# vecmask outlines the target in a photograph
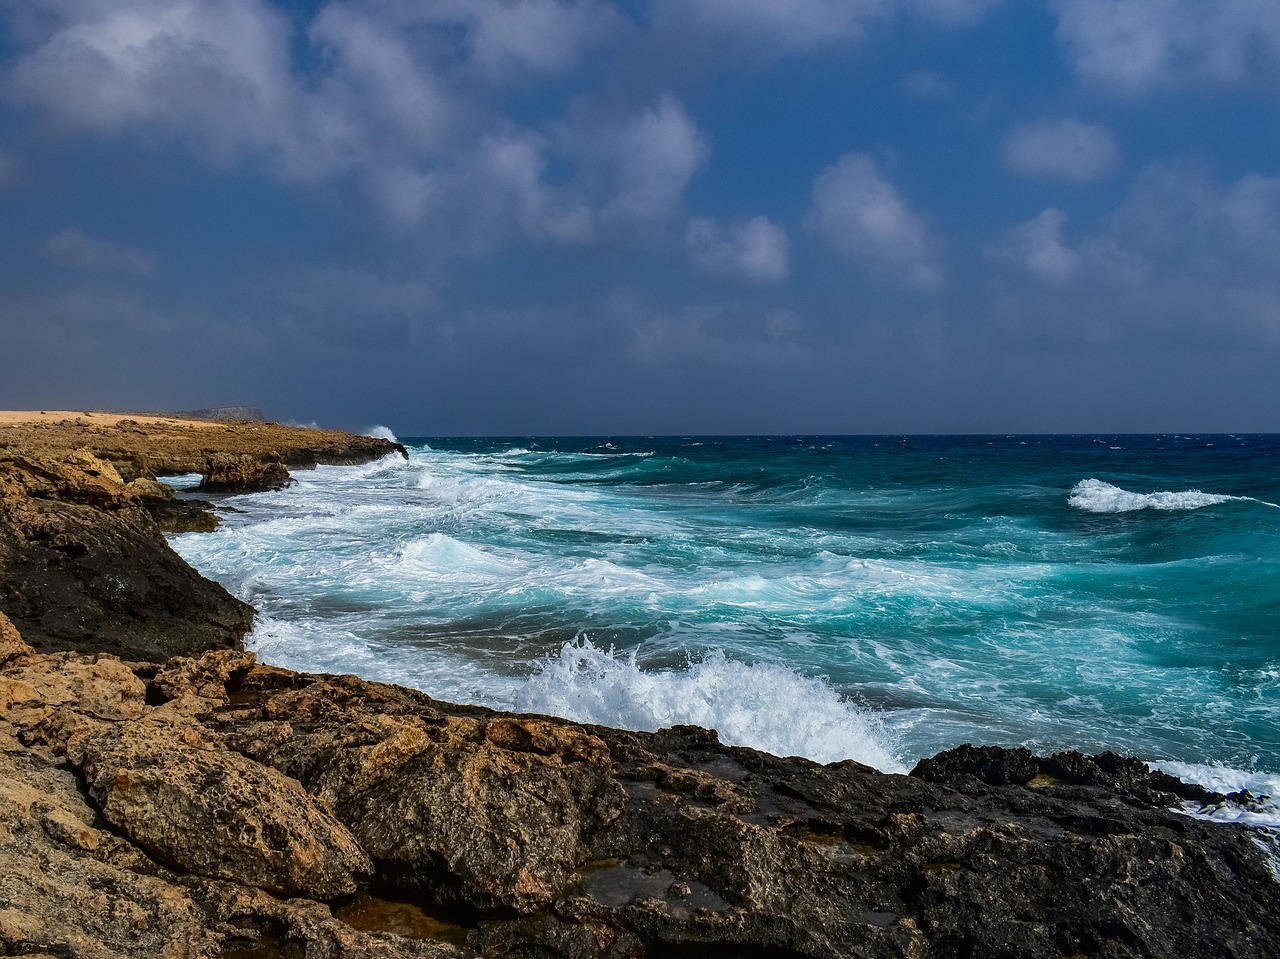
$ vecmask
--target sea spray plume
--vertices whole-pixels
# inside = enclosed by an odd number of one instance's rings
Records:
[[[682,723],[716,729],[723,743],[752,747],[778,755],[800,755],[822,763],[850,759],[889,772],[903,772],[906,768],[894,755],[890,734],[873,714],[844,699],[822,679],[805,677],[783,666],[765,663],[746,664],[727,659],[721,651],[713,651],[683,670],[641,671],[634,651],[624,656],[598,648],[582,635],[576,642],[564,644],[558,656],[548,657],[515,696],[515,707],[522,711],[548,713],[580,721],[650,731]]]
[[[394,432],[387,427],[382,425],[374,425],[364,431],[363,435],[378,439],[383,439],[393,443],[399,442]]]
[[[1205,493],[1197,490],[1177,491],[1160,491],[1147,494],[1131,492],[1094,478],[1081,480],[1072,490],[1069,499],[1070,506],[1089,512],[1100,513],[1131,512],[1149,508],[1168,511],[1196,509],[1232,501],[1243,502],[1252,502],[1276,508],[1280,505],[1249,497]]]

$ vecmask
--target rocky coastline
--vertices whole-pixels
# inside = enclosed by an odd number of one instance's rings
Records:
[[[516,959],[907,957],[914,959],[1077,959],[1081,957],[1267,957],[1280,955],[1280,884],[1273,845],[1254,829],[1186,814],[1253,798],[1220,796],[1112,754],[1035,756],[1023,750],[962,747],[921,762],[909,775],[888,775],[850,761],[825,766],[721,744],[712,731],[687,726],[645,734],[438,702],[421,693],[349,677],[300,674],[258,663],[241,645],[253,611],[190,568],[165,543],[163,530],[208,528],[217,510],[182,503],[155,476],[200,472],[212,490],[256,489],[287,482],[287,469],[366,460],[401,451],[386,441],[254,422],[134,421],[85,413],[78,418],[0,428],[0,956],[347,959],[510,957]]]

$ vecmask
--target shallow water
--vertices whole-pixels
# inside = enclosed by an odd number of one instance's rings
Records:
[[[717,728],[726,741],[825,760],[852,758],[891,770],[962,742],[1120,751],[1221,779],[1221,785],[1280,791],[1280,444],[1276,436],[1011,436],[407,440],[412,459],[302,472],[291,490],[240,497],[220,532],[176,537],[179,552],[263,613],[250,642],[264,660],[300,669],[358,674],[421,688],[435,696],[645,729],[685,721]]]

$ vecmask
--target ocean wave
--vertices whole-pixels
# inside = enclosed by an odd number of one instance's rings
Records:
[[[1192,510],[1233,501],[1250,502],[1280,508],[1280,504],[1274,504],[1249,497],[1204,493],[1198,490],[1174,491],[1161,491],[1150,493],[1135,493],[1094,478],[1088,478],[1077,483],[1070,493],[1069,502],[1073,507],[1089,512],[1100,513],[1116,513],[1152,509],[1171,511]]]
[[[365,431],[364,435],[374,438],[387,440],[394,443],[399,441],[394,432],[387,427],[382,425],[374,425]]]
[[[642,671],[634,656],[620,656],[601,650],[585,638],[564,645],[559,655],[547,659],[516,694],[515,705],[518,710],[556,715],[579,721],[647,731],[684,723],[715,729],[724,743],[752,747],[778,755],[800,755],[823,763],[849,759],[889,772],[904,772],[906,767],[896,758],[891,736],[874,714],[842,698],[832,687],[820,679],[805,677],[781,665],[762,663],[749,665],[727,659],[720,651],[712,651],[683,670]]]
[[[1251,827],[1254,841],[1268,857],[1273,877],[1280,884],[1280,774],[1246,771],[1223,766],[1170,762],[1158,762],[1149,765],[1189,782],[1194,782],[1214,791],[1229,795],[1246,789],[1250,795],[1239,801],[1229,799],[1217,805],[1205,806],[1191,802],[1184,803],[1179,811],[1193,818],[1220,823],[1239,824]]]

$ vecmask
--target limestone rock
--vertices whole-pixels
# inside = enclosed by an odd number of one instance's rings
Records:
[[[78,649],[112,652],[125,658],[162,661],[175,654],[237,646],[252,624],[252,609],[229,595],[224,588],[201,577],[169,547],[135,491],[113,477],[114,468],[85,454],[66,464],[49,457],[0,456],[0,608],[20,630],[26,642],[39,651]]]
[[[34,653],[33,649],[23,641],[19,632],[5,614],[0,613],[0,668]]]
[[[68,759],[83,771],[92,794],[108,822],[159,861],[185,872],[262,888],[277,894],[326,900],[356,892],[358,879],[371,873],[371,863],[347,830],[292,779],[205,740],[193,729],[172,730],[162,723],[132,723],[119,727],[103,726],[73,734],[65,746]]]
[[[411,691],[343,677],[310,676],[255,664],[250,654],[220,651],[155,667],[99,656],[20,654],[0,674],[0,798],[0,954],[323,957],[327,959],[529,959],[641,959],[670,956],[1059,959],[1063,956],[1236,959],[1280,954],[1272,860],[1259,835],[1240,825],[1199,821],[1167,807],[1186,801],[1226,802],[1119,757],[964,748],[923,763],[915,776],[887,776],[851,761],[824,766],[721,745],[713,732],[690,727],[635,733],[442,703]]]
[[[198,489],[203,492],[236,493],[259,492],[286,488],[292,481],[287,468],[275,452],[261,456],[217,453],[210,456],[205,463],[202,481]]]

